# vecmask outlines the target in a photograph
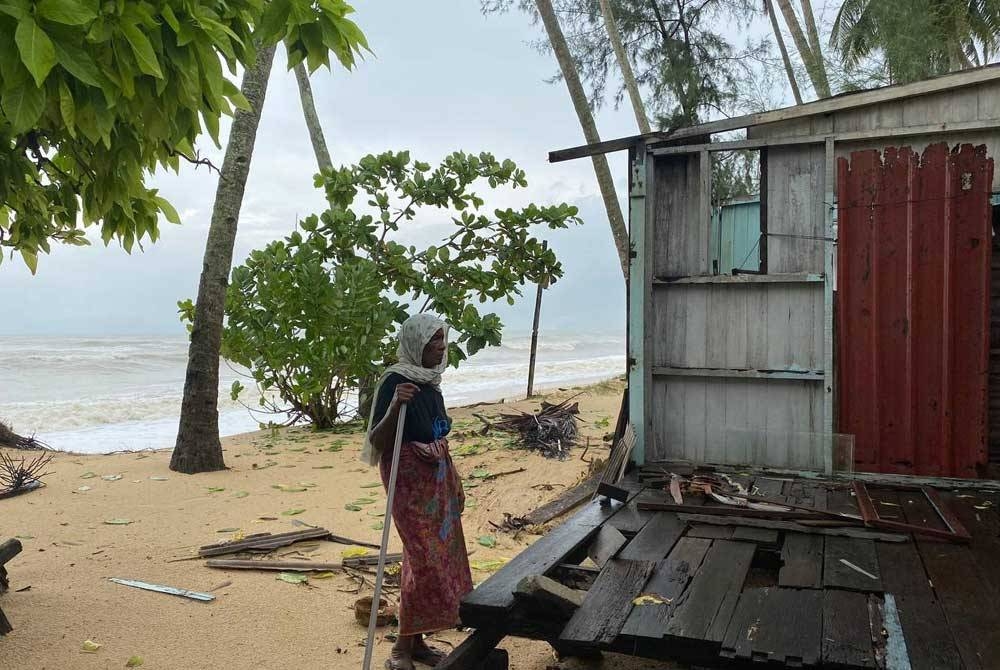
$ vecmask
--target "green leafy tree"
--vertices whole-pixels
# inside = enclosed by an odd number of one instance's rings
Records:
[[[0,248],[19,253],[34,273],[40,252],[49,252],[52,242],[86,245],[85,227],[98,224],[105,244],[115,239],[128,251],[144,240],[154,241],[159,237],[158,216],[178,223],[177,212],[144,181],[157,168],[179,169],[181,161],[203,163],[195,149],[196,140],[205,131],[218,146],[220,118],[250,105],[224,73],[253,65],[259,47],[285,40],[293,67],[304,60],[312,71],[328,63],[331,51],[348,68],[365,43],[359,28],[345,16],[352,10],[341,0],[3,0],[0,5],[0,127]]]
[[[984,64],[996,56],[1000,47],[1000,0],[911,0],[904,11],[894,0],[844,0],[832,28],[831,39],[848,69],[867,71],[877,83],[899,83],[915,81],[948,72]],[[876,66],[872,72],[872,60]]]
[[[249,369],[266,409],[288,411],[293,419],[306,416],[320,429],[355,416],[357,407],[347,402],[363,382],[395,355],[392,334],[408,313],[430,310],[451,323],[457,335],[450,346],[449,361],[453,366],[486,346],[501,344],[502,323],[495,313],[480,314],[478,304],[505,299],[512,303],[525,284],[562,276],[561,266],[553,253],[531,234],[534,228],[560,229],[579,222],[576,208],[565,204],[489,211],[475,189],[485,183],[490,189],[526,186],[525,173],[509,160],[499,161],[489,154],[452,153],[436,168],[410,158],[408,151],[367,156],[354,166],[324,170],[316,182],[325,188],[330,209],[301,221],[300,230],[251,254],[244,264],[234,269],[226,303],[227,322],[221,347],[224,357]],[[447,213],[451,219],[451,231],[436,244],[421,249],[394,240],[402,227]],[[191,319],[193,304],[180,303],[182,317]],[[235,398],[243,388],[238,383],[232,390]]]

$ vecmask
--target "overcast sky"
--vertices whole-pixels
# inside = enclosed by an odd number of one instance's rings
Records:
[[[433,2],[355,2],[356,16],[374,51],[354,72],[319,70],[312,78],[316,103],[334,163],[351,163],[367,153],[409,149],[414,157],[433,163],[454,150],[490,151],[502,158],[511,158],[527,171],[529,188],[486,197],[488,207],[568,201],[580,207],[584,226],[552,235],[552,245],[564,263],[566,277],[545,295],[543,329],[591,329],[601,333],[624,332],[624,283],[589,160],[548,165],[547,151],[583,143],[582,133],[563,84],[545,83],[557,71],[554,57],[533,50],[527,43],[543,35],[522,13],[483,17],[476,0],[437,0]],[[0,335],[183,335],[176,315],[176,300],[195,296],[216,184],[213,173],[183,165],[180,175],[158,174],[153,182],[181,213],[183,226],[162,225],[162,240],[130,256],[117,247],[60,248],[40,259],[37,276],[32,277],[17,258],[0,263],[0,301],[8,318],[0,321]],[[241,262],[250,250],[288,233],[300,217],[323,210],[323,195],[312,186],[315,163],[304,123],[293,74],[286,71],[284,52],[279,50],[271,77],[239,226],[235,262]],[[628,107],[616,111],[608,105],[596,115],[604,139],[636,133],[635,121]],[[500,312],[511,329],[522,330],[530,323],[533,295]],[[415,222],[399,241],[430,241],[442,230],[438,224]],[[620,198],[625,208],[625,157],[620,154],[610,156]],[[199,148],[221,166],[222,154],[207,141]]]

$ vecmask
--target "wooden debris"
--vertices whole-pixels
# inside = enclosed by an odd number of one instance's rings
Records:
[[[346,558],[342,560],[343,567],[360,568],[377,565],[379,557],[377,554],[372,556],[361,556]],[[386,565],[401,563],[403,557],[401,553],[386,554]]]
[[[211,559],[206,562],[207,567],[223,569],[244,569],[274,571],[301,572],[339,572],[343,569],[341,564],[298,561],[269,561],[226,559]]]
[[[39,481],[50,473],[44,471],[54,456],[50,453],[43,453],[29,460],[22,456],[18,460],[3,452],[0,452],[0,498],[8,497],[39,488],[43,484]]]
[[[552,501],[528,513],[524,518],[530,525],[543,525],[573,509],[586,501],[591,499],[601,478],[596,475],[565,491]]]
[[[556,405],[544,403],[539,411],[533,414],[522,412],[501,414],[497,420],[492,421],[475,414],[485,425],[483,433],[493,430],[517,434],[523,447],[541,452],[546,457],[564,459],[568,456],[570,448],[575,444],[578,433],[577,416],[579,412],[578,403],[570,404],[571,398]]]
[[[518,583],[514,593],[516,599],[526,603],[538,615],[546,615],[568,620],[578,608],[582,605],[586,592],[569,588],[550,578],[540,575],[526,576]]]
[[[22,450],[48,450],[51,448],[46,444],[36,439],[34,436],[28,437],[21,436],[14,432],[11,427],[0,420],[0,447],[4,447]]]
[[[603,524],[599,530],[595,539],[588,549],[588,556],[594,564],[601,568],[611,559],[615,556],[618,552],[628,541],[622,533],[616,528],[609,524]]]
[[[111,578],[108,580],[118,584],[132,587],[166,594],[179,596],[204,602],[210,602],[215,600],[215,596],[207,593],[202,593],[174,587],[148,583],[140,581],[115,578]]]
[[[698,514],[678,514],[679,518],[690,523],[697,523],[755,527],[798,532],[808,534],[856,538],[886,542],[908,542],[908,536],[899,534],[887,533],[852,527],[813,527],[790,521],[761,519],[729,516],[717,516],[713,513],[705,513],[707,508],[699,508],[702,513]]]
[[[199,549],[198,557],[204,558],[248,551],[269,551],[305,540],[327,540],[341,544],[362,546],[367,548],[378,549],[378,545],[335,535],[322,528],[310,528],[303,530],[277,534],[262,533],[246,537],[240,540],[213,544],[203,546]]]

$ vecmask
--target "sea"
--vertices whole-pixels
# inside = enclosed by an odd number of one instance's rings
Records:
[[[189,345],[185,337],[49,337],[0,337],[0,419],[21,435],[32,435],[56,449],[82,453],[99,453],[172,447],[176,436]],[[571,387],[605,380],[625,374],[625,336],[540,333],[535,375],[535,390]],[[487,348],[444,375],[443,390],[449,407],[525,397],[531,336],[517,333],[504,336],[503,346]],[[254,414],[243,404],[231,400],[229,390],[235,379],[252,388],[243,371],[222,360],[220,371],[220,433],[225,436],[257,430],[262,422],[284,418]],[[241,401],[255,408],[257,397],[250,387]]]

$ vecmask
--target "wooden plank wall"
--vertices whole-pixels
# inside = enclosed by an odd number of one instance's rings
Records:
[[[823,273],[824,267],[825,208],[825,148],[821,145],[792,145],[794,146],[769,148],[766,154],[767,169],[766,184],[761,184],[766,190],[767,241],[766,264],[768,273]]]
[[[660,157],[656,162],[654,172],[655,176],[654,195],[656,199],[653,220],[653,277],[677,277],[709,274],[710,270],[709,250],[710,240],[710,226],[698,226],[700,203],[700,155],[694,154]]]

